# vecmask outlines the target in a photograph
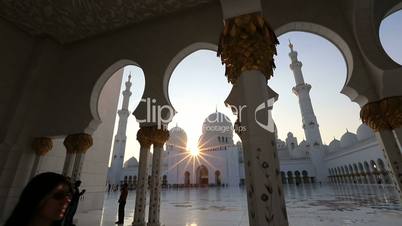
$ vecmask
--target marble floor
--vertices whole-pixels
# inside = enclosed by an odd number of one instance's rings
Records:
[[[340,226],[355,225],[376,226],[380,225],[393,226],[402,225],[402,210],[398,195],[394,189],[380,185],[317,185],[284,185],[286,202],[290,225],[295,226]],[[182,189],[169,189],[163,190],[161,200],[161,222],[167,226],[243,226],[248,225],[247,207],[245,190],[241,188],[184,188]],[[77,226],[91,226],[96,225],[105,226],[113,225],[116,220],[118,204],[117,205],[118,193],[106,193],[103,211],[94,211],[77,215]],[[134,209],[135,192],[130,192],[126,206],[125,225],[130,225],[133,219]]]

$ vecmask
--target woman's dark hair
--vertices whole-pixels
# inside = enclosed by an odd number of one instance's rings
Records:
[[[38,175],[31,179],[24,189],[21,194],[18,202],[10,216],[6,222],[4,226],[24,226],[28,225],[33,218],[35,214],[37,214],[38,209],[41,203],[45,198],[49,196],[54,189],[61,184],[63,184],[67,186],[70,191],[72,186],[65,176],[56,173],[50,172],[46,172]]]

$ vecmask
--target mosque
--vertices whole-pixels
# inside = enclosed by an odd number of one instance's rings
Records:
[[[305,83],[301,69],[302,64],[297,57],[297,52],[293,49],[293,45],[289,43],[290,51],[289,55],[291,60],[290,68],[293,72],[296,85],[293,89],[294,94],[299,98],[299,104],[302,116],[303,126],[306,139],[299,143],[290,131],[284,141],[276,137],[276,146],[280,162],[280,171],[282,183],[293,184],[330,182],[331,183],[361,183],[365,184],[380,183],[392,183],[389,174],[390,169],[384,164],[385,159],[373,131],[365,124],[360,125],[355,134],[348,131],[338,140],[334,138],[329,145],[323,144],[321,137],[318,123],[309,94],[312,85]],[[187,147],[187,136],[185,131],[177,125],[169,130],[170,136],[166,143],[166,147],[163,153],[162,170],[162,186],[235,186],[244,185],[245,178],[244,165],[243,148],[241,142],[234,143],[233,137],[234,125],[226,115],[216,111],[208,116],[204,121],[198,143],[199,156],[192,156]],[[124,149],[125,137],[124,131],[127,124],[128,114],[122,114],[127,111],[131,84],[130,80],[126,82],[126,88],[123,92],[123,106],[119,113],[120,120],[113,151],[113,158],[108,175],[108,183],[115,184],[128,183],[131,190],[136,187],[138,175],[138,160],[133,156],[123,164]],[[150,164],[147,169],[152,169]]]
[[[137,65],[143,70],[146,82],[143,97],[155,99],[155,105],[173,107],[169,99],[168,86],[173,70],[188,55],[200,49],[216,50],[226,69],[224,75],[232,86],[226,102],[231,105],[241,104],[248,105],[247,113],[237,118],[247,130],[239,134],[242,144],[233,144],[232,132],[218,133],[209,129],[208,121],[198,143],[205,160],[195,161],[193,165],[177,164],[177,159],[182,159],[185,132],[175,128],[168,142],[168,132],[156,126],[163,118],[139,123],[137,138],[141,148],[138,164],[134,158],[124,163],[126,121],[130,113],[125,104],[118,113],[120,117],[119,132],[115,137],[108,183],[115,184],[131,180],[136,189],[133,226],[161,226],[161,177],[165,185],[228,185],[245,184],[249,225],[289,225],[282,183],[389,183],[389,178],[400,193],[402,186],[402,159],[401,155],[402,133],[402,66],[391,59],[380,42],[380,24],[387,17],[402,8],[402,0],[376,0],[312,1],[275,0],[223,0],[115,1],[97,0],[41,1],[9,0],[0,2],[0,71],[0,225],[8,217],[18,201],[22,191],[32,177],[43,172],[55,172],[83,182],[82,188],[86,190],[85,199],[80,202],[78,213],[102,210],[105,196],[105,187],[115,119],[123,68],[129,65]],[[276,139],[272,123],[268,131],[254,120],[252,112],[259,104],[276,98],[268,84],[273,74],[273,58],[276,53],[277,37],[291,31],[310,32],[327,39],[339,49],[347,65],[346,81],[340,92],[361,107],[360,117],[375,133],[363,125],[354,133],[346,132],[339,141],[335,140],[328,145],[322,143],[318,121],[315,116],[309,94],[310,86],[304,82],[296,51],[291,50],[292,68],[296,82],[293,91],[299,99],[305,141],[298,142],[291,134],[283,141]],[[144,119],[148,111],[146,103],[140,103],[132,113],[136,118]],[[129,80],[123,97],[130,97]],[[217,125],[233,125],[234,122],[222,121]],[[92,218],[100,222],[103,216],[98,214]],[[260,113],[266,119],[270,109]],[[174,113],[165,112],[168,118],[173,118]],[[210,118],[222,115],[216,112]]]

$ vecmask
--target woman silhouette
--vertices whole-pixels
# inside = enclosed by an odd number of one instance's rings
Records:
[[[36,176],[29,182],[22,192],[18,202],[15,208],[6,222],[4,226],[53,226],[60,225],[71,199],[71,185],[65,177],[57,173],[47,172],[48,173],[43,173]]]

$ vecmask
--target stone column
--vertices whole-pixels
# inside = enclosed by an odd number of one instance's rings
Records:
[[[34,162],[32,169],[30,178],[31,178],[38,174],[39,169],[41,164],[42,158],[42,156],[46,155],[53,147],[53,144],[51,138],[45,137],[38,137],[33,140],[32,145],[31,145],[36,154]]]
[[[82,169],[83,164],[85,159],[85,154],[88,149],[93,145],[93,140],[91,135],[87,134],[76,134],[76,146],[77,144],[76,151],[76,155],[73,168],[72,176],[72,180],[75,181],[80,180]]]
[[[93,144],[93,140],[91,135],[83,133],[76,134],[72,134],[67,136],[63,142],[67,150],[67,153],[64,165],[63,171],[63,175],[71,177],[72,181],[79,180],[81,173],[82,166],[84,161],[85,153]]]
[[[390,175],[396,188],[401,196],[402,182],[402,158],[401,149],[398,143],[397,133],[402,127],[402,96],[397,96],[395,97],[388,97],[375,102],[368,103],[362,107],[360,114],[362,121],[371,127],[376,132],[376,136],[384,153],[385,158],[388,159],[389,168],[392,170],[392,175]]]
[[[169,131],[161,129],[154,131],[154,136],[152,137],[153,149],[152,169],[152,173],[150,187],[150,200],[149,209],[148,226],[160,226],[160,202],[161,180],[161,164],[162,158],[163,146],[169,137]]]
[[[271,110],[277,94],[266,85],[273,72],[273,55],[277,53],[275,46],[279,42],[268,24],[259,13],[252,13],[225,20],[224,29],[220,37],[218,53],[226,67],[226,74],[228,81],[232,83],[233,87],[225,103],[230,106],[238,118],[234,128],[242,140],[245,164],[245,177],[247,192],[249,222],[250,226],[259,226],[263,225],[272,226],[283,226],[288,225],[288,221],[280,176],[279,163],[276,147],[276,141],[274,131],[274,123],[271,117]]]
[[[137,186],[136,193],[135,207],[134,218],[132,225],[135,226],[146,226],[145,218],[146,196],[147,187],[148,183],[148,157],[150,149],[152,142],[151,140],[153,129],[152,127],[141,127],[137,133],[137,139],[140,144],[140,148],[139,165]]]
[[[397,141],[399,148],[401,151],[402,153],[402,128],[395,128],[393,131],[395,136],[397,139]]]
[[[74,148],[74,144],[73,137],[69,135],[69,136],[66,137],[63,143],[66,148],[66,154],[63,169],[62,174],[67,177],[72,177],[74,162],[76,155],[76,149]]]

